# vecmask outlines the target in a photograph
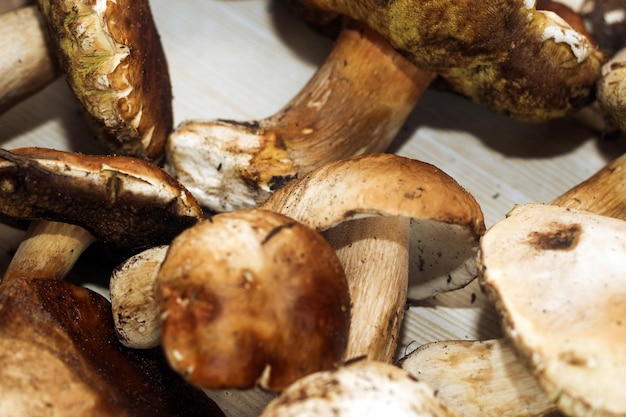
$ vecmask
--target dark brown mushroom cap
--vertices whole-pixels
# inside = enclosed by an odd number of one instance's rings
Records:
[[[148,162],[135,158],[119,156],[96,156],[39,148],[23,148],[10,151],[0,150],[0,213],[18,219],[42,219],[78,225],[88,230],[98,239],[116,248],[134,251],[145,248],[168,243],[179,233],[203,217],[202,211],[193,197],[186,189],[160,168]]]
[[[157,29],[152,17],[148,0],[82,1],[40,0],[39,5],[49,30],[51,40],[56,49],[60,65],[64,70],[69,84],[81,105],[87,120],[99,139],[115,154],[129,155],[155,161],[162,159],[166,140],[173,126],[172,99],[171,86],[166,59]]]
[[[262,387],[277,392],[302,376],[338,365],[346,348],[350,316],[350,299],[344,271],[334,251],[321,235],[288,217],[264,210],[252,209],[219,214],[188,229],[173,240],[157,278],[156,297],[162,308],[162,344],[171,365],[191,383],[209,389]]]
[[[225,416],[219,407],[202,392],[188,385],[170,369],[160,350],[135,350],[126,348],[117,341],[113,330],[110,305],[103,297],[87,289],[57,280],[17,278],[2,286],[0,294],[0,408],[4,415],[37,416],[51,415],[68,417],[89,416],[95,417],[112,416],[170,416]]]

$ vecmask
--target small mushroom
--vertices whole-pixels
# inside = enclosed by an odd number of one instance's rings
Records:
[[[299,380],[284,390],[279,397],[271,401],[262,413],[261,417],[344,416],[378,416],[382,415],[424,417],[454,417],[460,415],[438,398],[437,394],[426,384],[417,380],[405,371],[393,365],[374,361],[362,360],[345,365],[336,370],[315,373]]]
[[[439,74],[453,90],[495,111],[520,121],[539,122],[570,114],[592,101],[594,90],[605,57],[589,40],[553,12],[536,10],[534,1],[477,0],[460,2],[453,0],[439,1],[403,0],[391,2],[311,0],[299,0],[308,7],[345,15],[367,24],[379,33],[416,65]]]
[[[119,156],[96,156],[39,148],[21,148],[10,151],[0,149],[0,211],[3,215],[18,219],[35,220],[31,228],[37,228],[36,232],[29,234],[26,244],[43,248],[37,251],[27,250],[28,256],[15,256],[5,273],[3,281],[27,271],[28,276],[37,276],[37,270],[45,271],[51,261],[50,250],[63,242],[68,241],[72,248],[68,254],[63,250],[62,258],[68,269],[95,238],[120,251],[132,253],[157,245],[169,243],[173,237],[202,218],[203,213],[191,194],[161,169],[147,162],[134,158]],[[53,222],[64,223],[62,234]],[[64,275],[68,271],[60,270],[59,274]],[[54,229],[46,233],[48,227]]]
[[[69,85],[80,104],[87,121],[102,143],[106,145],[111,153],[138,157],[152,161],[160,161],[163,157],[166,138],[172,129],[173,121],[171,88],[167,63],[156,26],[153,20],[148,0],[86,1],[78,0],[38,0],[39,8],[44,18],[57,59],[66,76]]]
[[[301,91],[276,114],[259,121],[239,122],[222,120],[208,121],[185,121],[169,136],[166,153],[167,161],[166,169],[190,190],[203,206],[218,212],[255,207],[284,184],[315,169],[324,163],[363,153],[385,151],[424,91],[434,78],[434,74],[417,68],[398,53],[385,41],[364,25],[347,20],[328,57]]]
[[[259,386],[270,391],[279,391],[296,380],[310,373],[333,368],[340,364],[346,347],[350,313],[350,298],[344,272],[333,250],[317,232],[286,216],[261,209],[250,209],[218,214],[187,229],[173,240],[159,271],[155,285],[157,302],[161,308],[162,345],[171,366],[192,384],[208,389],[238,388],[243,389]]]
[[[272,195],[261,207],[287,215],[323,233],[336,250],[344,266],[350,287],[352,314],[348,348],[345,359],[366,356],[370,359],[389,362],[393,359],[407,299],[407,291],[429,298],[438,292],[460,288],[477,276],[475,261],[479,238],[485,227],[482,213],[476,200],[453,179],[436,167],[423,162],[391,154],[368,154],[326,164],[302,178],[289,183]],[[411,277],[413,289],[409,290],[409,259],[421,259],[421,264],[440,264],[430,268],[431,276]]]
[[[400,366],[416,378],[432,387],[440,400],[465,417],[499,417],[505,415],[511,417],[547,417],[556,415],[556,407],[543,391],[529,369],[519,358],[516,352],[505,339],[491,339],[482,341],[454,340],[433,342],[424,345],[400,359]]]
[[[0,66],[0,115],[22,100],[41,90],[60,75],[60,68],[56,65],[52,55],[49,51],[49,42],[45,26],[38,11],[36,6],[26,6],[12,10],[3,12],[0,16]]]

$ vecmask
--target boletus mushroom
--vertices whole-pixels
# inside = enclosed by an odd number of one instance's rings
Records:
[[[223,415],[220,409],[201,391],[189,385],[169,367],[161,351],[157,349],[138,351],[120,345],[114,331],[110,303],[103,297],[86,288],[62,281],[84,248],[96,239],[130,251],[168,239],[199,219],[197,205],[189,195],[160,169],[146,162],[126,157],[96,157],[51,150],[26,148],[0,152],[0,209],[4,215],[33,220],[0,284],[0,408],[3,414],[25,416],[57,415],[62,416],[178,416]],[[171,224],[163,224],[163,218],[171,220]]]
[[[436,167],[420,161],[391,154],[367,154],[326,164],[277,190],[261,207],[287,215],[321,232],[336,250],[348,278],[352,303],[352,316],[346,360],[364,356],[374,360],[389,362],[393,359],[406,306],[408,291],[426,297],[465,286],[477,276],[475,261],[479,238],[485,229],[482,211],[473,196],[452,178]],[[412,276],[409,290],[409,262],[427,265],[424,276]],[[414,272],[419,273],[420,268],[414,268]]]
[[[383,2],[323,0],[297,0],[307,7],[344,15],[365,23],[379,33],[418,67],[438,73],[453,90],[499,113],[520,121],[539,122],[571,114],[593,100],[596,81],[600,75],[600,68],[605,58],[586,36],[577,31],[554,12],[537,10],[534,1],[475,0],[460,2],[453,0],[433,1],[407,0]]]
[[[391,47],[387,42],[365,25],[346,19],[330,53],[306,85],[277,113],[262,120],[243,122],[224,120],[202,121],[189,120],[180,124],[168,138],[166,153],[167,161],[166,169],[190,190],[203,206],[218,212],[255,207],[267,199],[271,193],[293,179],[302,176],[325,163],[368,152],[382,152],[387,149],[422,94],[434,78],[434,73],[419,69]]]
[[[361,360],[347,364],[339,369],[314,373],[297,381],[282,392],[280,396],[270,402],[262,413],[260,417],[295,417],[332,415],[337,416],[378,416],[383,415],[423,417],[455,417],[460,415],[439,399],[436,393],[426,384],[416,379],[404,370],[390,364],[368,360]]]
[[[164,171],[151,163],[132,157],[86,155],[41,148],[22,148],[9,151],[0,149],[0,213],[11,218],[41,221],[32,225],[39,228],[27,240],[29,245],[42,245],[44,250],[28,250],[28,256],[15,256],[5,273],[4,279],[10,279],[14,272],[23,274],[27,264],[31,277],[35,269],[46,268],[51,261],[50,249],[63,239],[73,241],[72,257],[61,256],[69,268],[85,249],[96,239],[117,250],[131,254],[149,247],[169,243],[173,237],[202,218],[203,212],[191,194]],[[63,233],[46,231],[46,225],[49,221],[63,223]]]
[[[626,406],[619,383],[625,374],[623,333],[620,329],[623,317],[621,297],[625,288],[623,254],[626,241],[626,212],[623,198],[625,154],[549,204],[528,204],[516,206],[505,219],[492,226],[482,238],[479,255],[481,282],[502,317],[505,334],[530,369],[549,398],[564,413],[572,417],[626,415]]]
[[[156,26],[152,17],[148,0],[127,0],[86,2],[78,0],[39,0],[38,4],[49,32],[56,58],[64,72],[69,85],[79,102],[88,123],[102,143],[106,145],[110,153],[133,156],[152,161],[160,161],[163,157],[166,138],[173,126],[171,87],[166,59]]]
[[[345,351],[350,321],[350,301],[347,283],[341,264],[332,248],[317,232],[284,215],[260,209],[250,209],[217,214],[185,230],[172,241],[157,276],[155,287],[157,301],[161,309],[161,343],[171,366],[192,384],[208,389],[235,388],[244,389],[258,386],[271,391],[279,391],[305,375],[339,366]]]

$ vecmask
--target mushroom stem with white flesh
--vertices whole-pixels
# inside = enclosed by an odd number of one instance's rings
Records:
[[[37,148],[23,148],[10,151],[0,150],[1,213],[14,219],[34,220],[26,237],[6,271],[3,281],[25,272],[30,276],[51,276],[50,268],[58,269],[54,275],[63,276],[95,238],[115,248],[133,253],[148,247],[167,243],[180,232],[203,217],[202,211],[191,194],[159,168],[147,162],[130,157],[80,155],[68,152]],[[50,256],[56,252],[60,256]]]
[[[60,76],[60,68],[56,64],[49,47],[47,31],[36,6],[29,6],[9,11],[0,15],[0,65],[0,115],[2,114],[22,100],[36,93]]]
[[[346,360],[363,356],[373,360],[392,362],[397,346],[400,328],[404,316],[409,281],[408,260],[414,256],[427,256],[426,262],[447,264],[438,270],[443,274],[425,282],[415,283],[429,289],[422,292],[431,296],[438,292],[456,289],[469,283],[477,274],[475,259],[479,238],[484,231],[483,215],[476,200],[455,181],[436,167],[419,161],[390,154],[367,154],[326,164],[300,179],[292,181],[273,194],[261,207],[287,215],[323,233],[335,248],[344,266],[350,289],[353,311]],[[443,236],[453,240],[455,244],[466,247],[460,256],[446,252]],[[422,231],[419,239],[409,239],[409,226]],[[428,245],[444,243],[439,252]]]
[[[433,73],[418,69],[376,34],[364,25],[347,20],[326,60],[299,93],[277,113],[265,119],[253,122],[215,121],[185,121],[169,137],[166,152],[168,170],[195,195],[201,205],[218,212],[254,207],[266,200],[272,192],[291,180],[307,173],[325,163],[368,152],[381,152],[387,149],[424,91],[435,77]]]
[[[626,368],[623,362],[625,341],[619,328],[622,318],[621,302],[626,286],[622,259],[626,250],[626,202],[624,198],[626,155],[622,155],[588,179],[557,198],[550,204],[529,204],[516,206],[505,219],[492,226],[481,240],[479,259],[481,282],[502,318],[505,334],[547,396],[565,414],[575,417],[591,415],[605,416],[626,415],[626,405],[619,384],[626,374]],[[502,246],[506,240],[506,251]]]
[[[540,122],[570,114],[591,101],[604,57],[585,36],[574,29],[554,12],[536,10],[534,1],[473,0],[460,2],[453,0],[424,2],[420,0],[402,0],[391,2],[332,0],[297,0],[306,7],[344,15],[365,23],[379,33],[416,65],[423,69],[435,72],[445,79],[452,89],[486,107],[520,121]]]

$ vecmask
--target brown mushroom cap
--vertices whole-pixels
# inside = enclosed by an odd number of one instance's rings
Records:
[[[276,213],[255,209],[218,214],[186,230],[173,240],[157,277],[156,296],[162,310],[162,343],[172,367],[192,383],[207,389],[232,388],[249,388],[258,385],[270,390],[280,390],[297,379],[309,373],[334,367],[339,363],[345,350],[350,316],[350,300],[345,276],[340,263],[331,247],[318,233],[287,217]]]
[[[171,88],[167,63],[156,27],[152,18],[148,0],[85,1],[39,0],[39,6],[45,20],[61,66],[64,70],[71,88],[81,105],[87,120],[99,139],[115,154],[130,155],[154,161],[160,160],[163,156],[166,139],[172,128],[173,121]]]
[[[129,250],[136,250],[167,243],[182,230],[197,222],[204,214],[191,194],[164,171],[154,165],[136,158],[117,156],[95,156],[38,148],[22,148],[10,151],[0,150],[0,210],[3,214],[20,219],[42,219],[74,224],[87,229],[98,239],[114,247]]]
[[[566,414],[573,417],[626,415],[626,398],[623,394],[622,381],[626,380],[626,334],[623,323],[625,314],[624,301],[626,294],[626,222],[584,211],[551,205],[529,204],[515,207],[504,220],[493,226],[482,238],[479,261],[483,272],[481,277],[482,283],[503,319],[504,330],[518,352],[522,354],[548,396]]]
[[[139,351],[125,348],[116,340],[113,330],[109,303],[101,296],[87,289],[57,280],[18,278],[1,286],[0,297],[0,407],[3,415],[22,416],[42,416],[49,415],[69,417],[148,416],[224,416],[220,409],[203,392],[188,385],[170,369],[159,350],[147,350]]]

